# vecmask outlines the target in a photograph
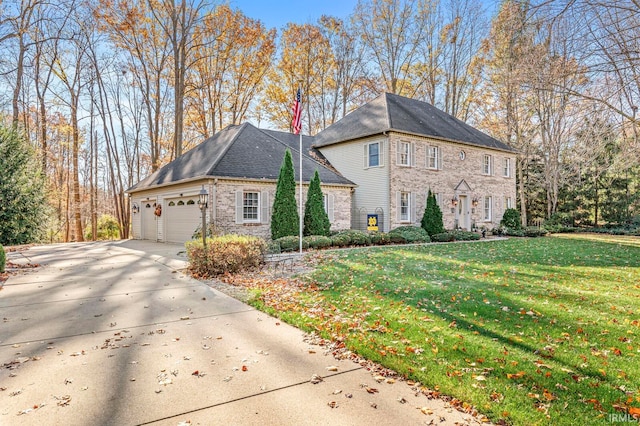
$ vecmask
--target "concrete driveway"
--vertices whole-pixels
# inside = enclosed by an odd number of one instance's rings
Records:
[[[447,407],[444,402],[417,395],[405,382],[379,383],[360,364],[323,354],[323,348],[306,343],[302,332],[190,278],[183,270],[186,264],[182,246],[138,241],[110,242],[36,246],[22,252],[8,253],[9,261],[39,263],[41,267],[10,277],[0,292],[0,425],[169,425],[190,424],[213,425],[299,425],[458,424],[477,423],[477,419]],[[311,380],[314,374],[323,377],[322,381]]]

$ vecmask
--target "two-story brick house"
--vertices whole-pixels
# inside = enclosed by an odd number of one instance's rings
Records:
[[[435,193],[442,211],[445,227],[470,229],[474,226],[492,228],[498,225],[505,209],[515,205],[516,187],[514,173],[516,152],[506,145],[426,103],[386,93],[349,114],[314,137],[303,136],[303,180],[306,188],[314,171],[319,169],[327,210],[334,229],[366,229],[368,214],[378,215],[380,229],[386,231],[402,225],[419,224],[424,210],[428,189]],[[196,196],[203,184],[211,196],[207,216],[225,231],[257,235],[268,237],[270,228],[270,211],[280,166],[286,149],[291,148],[298,180],[298,136],[288,133],[258,129],[248,123],[238,126],[230,126],[129,189],[133,208],[132,225],[134,238],[154,239],[161,241],[187,241],[201,221]],[[160,217],[154,214],[158,205],[163,208]]]

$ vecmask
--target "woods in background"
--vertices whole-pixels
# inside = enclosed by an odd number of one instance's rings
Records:
[[[259,17],[250,17],[226,4],[200,0],[76,1],[4,0],[0,12],[0,110],[5,126],[23,132],[32,147],[46,182],[47,203],[52,212],[46,224],[46,240],[74,241],[99,238],[98,220],[105,214],[115,217],[121,238],[128,238],[130,211],[125,189],[223,128],[249,120],[260,126],[290,131],[292,98],[302,84],[304,134],[315,134],[384,91],[423,100],[517,148],[518,207],[524,225],[553,217],[580,224],[624,223],[638,217],[639,152],[636,110],[640,102],[640,5],[637,0],[503,1],[490,13],[479,0],[361,0],[347,19],[324,16],[314,23],[290,23],[281,29],[266,28]]]

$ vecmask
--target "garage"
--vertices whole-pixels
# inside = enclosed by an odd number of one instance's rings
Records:
[[[197,196],[191,197],[184,197],[169,199],[165,200],[165,207],[163,212],[165,228],[166,241],[182,243],[190,240],[201,222],[201,214],[197,200]]]

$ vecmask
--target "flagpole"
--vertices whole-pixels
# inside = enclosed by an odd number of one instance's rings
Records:
[[[302,245],[303,231],[303,184],[302,161],[302,121],[300,118],[299,146],[299,180],[300,178],[299,201],[299,249],[300,255],[302,255],[303,243]],[[301,93],[301,82],[299,82],[299,90]],[[302,115],[302,110],[299,114]],[[302,102],[302,99],[299,101]]]

